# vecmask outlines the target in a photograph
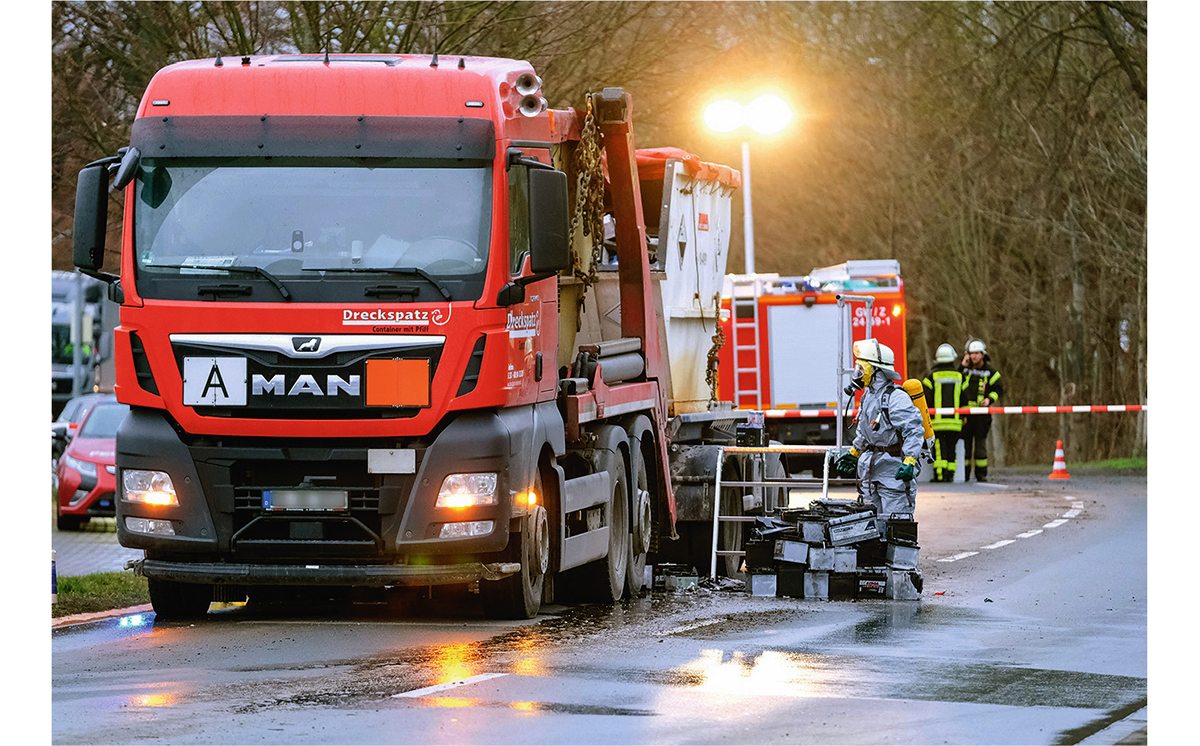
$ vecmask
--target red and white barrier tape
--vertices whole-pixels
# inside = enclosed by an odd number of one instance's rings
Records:
[[[1148,405],[1076,405],[1074,406],[1034,406],[988,407],[940,408],[929,409],[930,413],[945,414],[957,413],[962,414],[978,414],[1001,413],[1007,414],[1030,413],[1069,413],[1104,412],[1145,411]]]
[[[1011,414],[1034,413],[1074,413],[1144,411],[1148,410],[1148,405],[1079,405],[1075,406],[1025,406],[991,407],[935,408],[929,409],[929,414]],[[763,412],[766,417],[781,418],[803,418],[836,417],[837,413],[836,409],[774,409]],[[851,410],[850,416],[857,414],[857,410]]]

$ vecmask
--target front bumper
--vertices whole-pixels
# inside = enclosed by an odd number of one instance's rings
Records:
[[[126,566],[138,575],[156,579],[190,583],[244,585],[361,586],[376,587],[399,586],[421,586],[471,582],[481,580],[498,580],[521,571],[519,563],[505,562],[486,563],[478,562],[432,565],[287,565],[175,562],[159,560],[143,559],[129,561]]]
[[[371,448],[396,448],[396,441],[336,439],[201,439],[186,445],[161,413],[134,407],[117,434],[118,469],[150,469],[169,473],[179,501],[173,506],[147,506],[117,499],[118,539],[122,546],[145,550],[152,560],[167,560],[201,567],[214,562],[214,577],[228,573],[228,566],[268,567],[278,565],[300,572],[312,564],[324,567],[363,566],[373,573],[414,557],[435,557],[429,564],[493,560],[507,546],[512,506],[508,496],[508,465],[513,455],[509,432],[494,415],[480,413],[458,416],[429,443],[415,443],[415,470],[403,473],[375,473],[368,469],[368,455]],[[500,475],[497,486],[498,504],[454,510],[435,506],[436,491],[447,473],[492,471]],[[348,492],[348,508],[328,511],[268,510],[263,507],[264,490],[298,488],[308,483]],[[441,538],[441,529],[446,523],[492,521],[492,532],[467,538]],[[171,522],[172,534],[155,535],[131,531],[126,518],[144,518]]]

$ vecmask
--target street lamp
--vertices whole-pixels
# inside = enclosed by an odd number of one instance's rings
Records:
[[[709,105],[704,112],[705,123],[711,130],[721,133],[733,132],[742,127],[747,127],[761,134],[767,135],[781,132],[793,118],[793,111],[783,99],[773,94],[764,94],[747,105],[731,100],[720,100]],[[745,256],[745,273],[754,275],[754,247],[749,153],[749,140],[742,138],[742,177],[744,212]]]

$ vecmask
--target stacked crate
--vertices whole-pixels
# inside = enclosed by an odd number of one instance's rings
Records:
[[[918,567],[917,524],[911,515],[894,514],[882,522],[871,507],[855,501],[825,500],[799,511],[785,511],[783,520],[769,520],[757,528],[746,548],[747,587],[751,594],[814,599],[842,600],[880,598],[899,600],[919,600],[922,583]]]

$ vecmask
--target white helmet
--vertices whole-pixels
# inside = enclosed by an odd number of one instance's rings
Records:
[[[873,338],[857,341],[853,345],[854,359],[863,360],[870,363],[874,366],[894,371],[894,352],[888,347],[880,343]]]
[[[966,350],[968,353],[975,352],[985,353],[987,352],[985,343],[982,340],[974,339],[968,343]]]
[[[956,354],[953,348],[950,344],[942,344],[937,349],[935,355],[935,362],[940,363],[950,363],[956,361]]]

